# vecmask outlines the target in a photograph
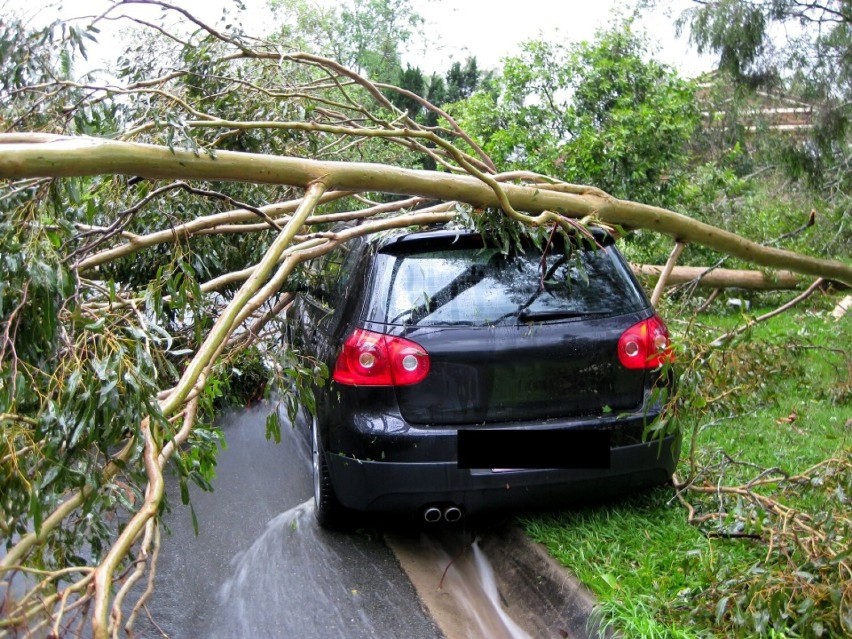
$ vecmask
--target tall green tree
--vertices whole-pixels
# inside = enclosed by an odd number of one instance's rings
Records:
[[[739,80],[757,85],[774,81],[786,70],[811,70],[815,74],[810,80],[828,93],[848,90],[852,65],[850,57],[850,26],[852,22],[852,5],[846,0],[701,0],[683,12],[678,22],[680,28],[689,27],[691,40],[701,53],[710,53],[719,55],[719,68],[730,73]]]
[[[490,74],[483,74],[479,67],[475,56],[471,56],[466,59],[464,65],[457,61],[452,64],[446,75],[446,92],[445,101],[449,103],[456,102],[470,97],[480,86],[482,82],[490,77]]]
[[[502,164],[559,176],[569,181],[598,184],[619,197],[634,197],[658,204],[674,203],[686,162],[687,143],[698,119],[693,84],[678,77],[675,71],[649,58],[647,43],[627,23],[597,34],[596,41],[570,45],[536,42],[526,42],[521,55],[505,59],[502,71],[494,78],[491,90],[480,91],[451,109],[463,126],[481,140],[486,151]]]
[[[718,67],[738,84],[752,88],[767,88],[781,91],[813,106],[811,135],[790,140],[783,147],[781,160],[794,175],[802,175],[832,198],[852,191],[852,172],[849,168],[852,157],[852,3],[845,0],[713,0],[696,3],[680,17],[680,27],[689,29],[690,39],[700,52],[718,54]]]
[[[849,250],[850,206],[852,202],[852,68],[852,3],[846,0],[697,0],[679,18],[680,29],[689,29],[690,39],[700,52],[718,55],[718,69],[736,88],[735,98],[725,109],[728,120],[738,108],[753,118],[749,105],[761,100],[752,91],[772,91],[811,106],[808,123],[793,134],[778,135],[769,129],[760,130],[735,151],[756,168],[777,166],[783,169],[786,176],[799,180],[799,188],[808,189],[821,216],[833,229],[827,236],[831,250]]]

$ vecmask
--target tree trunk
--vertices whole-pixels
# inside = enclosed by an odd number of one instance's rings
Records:
[[[789,271],[776,271],[770,275],[760,271],[716,268],[698,279],[710,267],[675,266],[667,280],[667,285],[675,285],[697,280],[696,285],[705,288],[737,288],[753,290],[770,290],[797,289],[808,283],[807,279]],[[634,273],[641,278],[648,278],[653,282],[657,281],[664,267],[657,265],[630,264]]]

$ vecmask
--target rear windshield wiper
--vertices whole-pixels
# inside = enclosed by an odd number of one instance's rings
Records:
[[[564,309],[548,309],[533,311],[526,309],[522,309],[517,316],[519,321],[538,320],[550,320],[583,317],[590,317],[610,314],[610,311],[587,311]]]

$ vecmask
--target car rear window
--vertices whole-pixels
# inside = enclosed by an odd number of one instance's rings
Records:
[[[619,315],[642,309],[648,304],[613,246],[587,250],[575,249],[567,255],[561,251],[549,253],[544,257],[533,249],[521,254],[504,255],[497,249],[427,245],[418,250],[416,242],[404,250],[377,254],[371,297],[367,309],[367,321],[389,324],[426,326],[443,325],[483,325],[532,321],[562,320],[575,317]]]

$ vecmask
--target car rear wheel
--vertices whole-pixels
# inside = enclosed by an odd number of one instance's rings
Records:
[[[315,509],[315,517],[321,526],[329,528],[340,527],[344,520],[344,509],[338,501],[332,485],[325,455],[319,436],[316,418],[313,418],[311,430],[312,452],[312,468]]]

